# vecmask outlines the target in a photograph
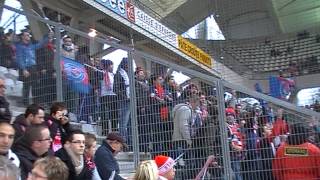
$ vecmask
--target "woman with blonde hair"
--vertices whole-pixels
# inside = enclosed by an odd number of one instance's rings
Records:
[[[158,174],[159,174],[157,165],[156,164],[154,160],[148,160],[141,162],[138,167],[137,166],[135,177],[134,175],[134,180],[158,180],[159,178]]]

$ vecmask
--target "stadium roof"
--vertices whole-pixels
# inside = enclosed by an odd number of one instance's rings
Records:
[[[283,33],[299,32],[317,26],[320,21],[320,0],[274,0],[270,1],[262,0],[240,0],[236,1],[230,0],[201,0],[201,4],[199,0],[157,0],[139,0],[139,2],[150,8],[161,18],[162,22],[178,33],[184,33],[189,29],[202,21],[207,17],[214,14],[217,22],[226,38],[233,39],[239,39],[266,36],[271,36]]]

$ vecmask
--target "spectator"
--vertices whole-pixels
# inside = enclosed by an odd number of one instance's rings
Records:
[[[258,149],[259,137],[257,133],[257,122],[255,118],[255,112],[253,111],[251,112],[244,112],[242,115],[246,123],[244,125],[245,145],[246,149],[245,159],[242,164],[243,169],[242,170],[244,171],[243,175],[243,179],[250,180],[255,180],[259,178],[259,173],[258,173],[261,168],[260,162],[261,162],[258,152]]]
[[[16,119],[13,124],[16,134],[15,135],[15,141],[16,141],[21,137],[22,137],[25,132],[27,127],[33,124],[42,124],[44,121],[45,111],[44,113],[44,108],[36,104],[31,104],[26,108],[25,113],[20,115],[16,117]]]
[[[166,81],[165,88],[168,92],[168,93],[172,99],[172,105],[170,102],[170,105],[171,107],[176,105],[178,102],[178,98],[180,97],[181,93],[179,87],[179,86],[176,81],[175,82],[174,76],[168,76],[166,79],[165,77]]]
[[[196,108],[197,110],[199,104],[199,100],[198,96],[194,97],[191,97],[189,103],[190,104],[184,103],[183,103],[176,105],[173,109],[173,116],[174,128],[172,138],[173,142],[178,145],[178,149],[184,150],[188,149],[192,147],[192,139],[190,138],[193,138],[195,134],[195,129],[196,125],[195,125],[199,119],[198,117],[197,119],[197,115]],[[183,153],[184,152],[180,152],[179,154]]]
[[[164,180],[174,180],[175,176],[175,170],[176,172],[174,165],[175,167],[176,162],[170,157],[160,155],[155,157],[155,161],[158,167],[159,175],[160,176],[159,179]]]
[[[260,128],[259,129],[260,137],[261,137],[258,144],[260,157],[261,159],[261,169],[259,178],[262,180],[273,180],[272,169],[272,161],[274,157],[274,151],[275,151],[271,136],[272,130],[269,126],[266,125]]]
[[[128,72],[128,60],[127,58],[123,58],[120,64],[116,74],[114,77],[114,88],[116,92],[117,96],[118,105],[119,111],[118,110],[119,116],[119,131],[124,138],[126,138],[127,142],[130,143],[131,141],[129,137],[130,131],[130,121],[129,123],[130,117],[130,111],[129,107],[130,103],[130,88]]]
[[[98,172],[102,180],[108,180],[113,178],[115,180],[125,180],[119,175],[120,171],[119,166],[117,161],[115,158],[116,155],[123,150],[123,148],[127,146],[125,143],[125,140],[120,133],[116,132],[112,132],[107,135],[107,138],[98,149],[95,155],[95,161]]]
[[[307,128],[300,124],[296,124],[291,127],[290,135],[288,137],[288,141],[282,144],[277,150],[275,159],[273,161],[272,167],[274,178],[277,180],[300,179],[310,180],[315,179],[320,179],[320,149],[316,146],[308,142],[308,138],[310,134],[310,132]]]
[[[0,45],[0,66],[3,66],[9,68],[15,68],[16,55],[15,52],[16,50],[14,45],[13,44],[13,37],[16,35],[11,31],[10,31],[5,34],[4,35],[2,40],[1,38],[2,43]]]
[[[137,67],[135,73],[135,78],[136,82],[135,85],[136,91],[137,113],[138,132],[139,134],[139,148],[140,152],[147,152],[150,150],[149,145],[150,142],[151,144],[151,139],[152,133],[150,120],[151,118],[150,97],[150,88],[147,81],[146,80],[146,76],[144,71],[141,67]]]
[[[134,175],[134,180],[158,180],[159,178],[159,173],[158,168],[154,160],[148,160],[140,163],[136,170],[135,177]]]
[[[283,117],[283,109],[279,108],[281,109],[278,109],[276,119],[274,123],[273,122],[272,136],[274,139],[274,143],[275,147],[277,147],[282,143],[280,142],[284,142],[288,132],[289,132],[289,128],[286,122]]]
[[[46,124],[48,125],[50,132],[51,137],[53,141],[52,146],[53,151],[55,152],[61,148],[66,135],[71,129],[70,123],[69,122],[67,109],[64,103],[62,102],[56,102],[54,103],[53,103],[50,109],[50,117],[46,117]]]
[[[77,54],[76,54],[78,51],[78,47],[75,45],[74,44],[71,37],[69,36],[64,36],[62,40],[62,43],[60,52],[62,56],[72,59],[76,59],[75,58]]]
[[[201,118],[202,122],[206,121],[206,120],[208,117],[208,106],[207,108],[208,104],[207,106],[208,103],[206,99],[206,95],[202,93],[200,93],[200,103],[199,107],[201,112]]]
[[[101,86],[100,93],[101,97],[100,101],[101,105],[101,112],[103,113],[101,116],[103,121],[107,132],[115,131],[117,128],[118,124],[117,117],[118,117],[117,113],[117,97],[114,91],[114,81],[113,66],[113,62],[110,60],[103,60],[105,59],[101,60],[101,65],[103,68],[103,74],[102,72],[103,79],[99,82],[101,82],[100,88]],[[107,125],[109,124],[110,126]]]
[[[8,123],[4,122],[0,122],[0,157],[5,157],[11,161],[18,167],[20,166],[20,161],[15,153],[12,152],[11,148],[13,144],[15,131],[13,127]]]
[[[235,109],[237,104],[239,104],[238,98],[237,95],[237,91],[236,90],[232,90],[231,95],[232,93],[232,96],[229,102],[229,106]]]
[[[198,95],[199,90],[198,89],[197,85],[193,84],[194,83],[189,83],[184,89],[181,94],[181,96],[180,101],[185,102],[189,97],[194,95]]]
[[[36,51],[36,55],[37,71],[39,76],[38,79],[37,94],[33,95],[34,97],[35,95],[35,102],[44,106],[47,105],[52,102],[56,99],[56,73],[54,67],[54,54],[55,50],[54,43],[51,38],[48,43],[44,46]]]
[[[53,157],[47,157],[39,159],[34,163],[33,168],[30,174],[29,175],[27,180],[47,179],[48,180],[68,180],[69,172],[67,171],[69,171],[65,164],[59,159],[59,158],[51,156]]]
[[[93,169],[92,180],[101,180],[101,179],[97,171],[96,165],[95,165],[94,161],[94,157],[96,150],[97,145],[96,136],[94,134],[86,133],[85,134],[85,153],[84,151],[85,156],[85,160],[86,164],[87,164]]]
[[[5,88],[6,88],[4,79],[0,78],[0,121],[10,122],[11,120],[11,113],[9,109],[9,102],[6,100],[5,95]]]
[[[33,125],[29,127],[28,127],[25,133],[25,135],[16,142],[13,147],[13,150],[17,155],[20,160],[21,178],[23,180],[25,180],[30,172],[31,172],[33,163],[38,159],[47,156],[49,151],[52,140],[51,141],[50,133],[49,129],[46,126],[42,125]]]
[[[37,87],[37,83],[36,79],[38,78],[37,73],[36,61],[35,50],[40,48],[44,45],[48,43],[48,40],[52,38],[53,34],[51,31],[48,35],[48,36],[41,40],[39,43],[33,44],[30,42],[31,38],[30,33],[26,31],[23,31],[20,36],[20,40],[19,42],[15,44],[16,48],[16,61],[19,71],[19,75],[20,79],[24,82],[23,91],[23,102],[25,105],[29,104],[29,91],[32,86],[32,94],[34,95],[36,94],[35,87]]]
[[[208,107],[208,118],[199,129],[193,140],[193,147],[197,147],[192,150],[192,153],[195,154],[196,159],[190,160],[193,166],[193,172],[190,177],[191,178],[195,177],[194,173],[198,172],[200,168],[206,161],[205,157],[210,157],[213,155],[215,156],[217,161],[222,164],[222,157],[220,132],[218,118],[217,119],[218,113],[218,109],[216,97],[210,95],[207,99]],[[223,169],[218,166],[214,166],[207,169],[212,178],[219,178],[223,176]]]
[[[168,102],[172,102],[172,98],[169,95],[165,89],[163,84],[164,82],[163,77],[160,75],[156,75],[158,76],[154,76],[152,80],[151,97],[153,101],[153,110],[152,114],[153,114],[152,120],[154,136],[153,139],[154,144],[154,148],[153,150],[157,153],[167,153],[170,148],[170,142],[172,138],[173,123],[171,119],[169,117],[169,111]]]
[[[242,135],[240,131],[240,127],[235,118],[236,116],[235,110],[231,107],[227,107],[229,108],[226,108],[226,116],[228,131],[228,140],[230,141],[231,161],[231,166],[234,173],[234,176],[235,180],[241,180],[243,179],[241,173],[241,161],[243,158],[243,153],[244,147],[243,142]]]
[[[86,69],[88,73],[89,78],[89,82],[92,88],[90,88],[90,93],[86,95],[87,103],[86,102],[88,108],[84,108],[84,112],[88,114],[84,116],[82,117],[87,119],[89,122],[91,117],[93,121],[87,123],[96,123],[96,122],[101,120],[101,115],[100,96],[101,82],[103,79],[103,72],[101,69],[100,59],[95,57],[90,57],[90,60],[88,64],[85,64]],[[80,118],[81,120],[81,115]]]
[[[78,91],[77,93],[69,82],[68,84],[67,78],[64,73],[63,76],[64,80],[62,84],[64,92],[63,90],[63,93],[64,101],[69,109],[70,112],[74,112],[73,113],[78,111],[80,97]],[[78,57],[79,48],[73,42],[72,38],[69,36],[65,35],[62,39],[62,43],[60,49],[60,55],[62,56],[76,61],[79,62],[79,59],[76,59],[77,55]]]
[[[4,157],[0,157],[0,179],[3,180],[19,180],[20,172],[18,167],[11,161]]]
[[[84,133],[80,130],[75,130],[69,132],[66,137],[65,142],[63,142],[63,148],[59,149],[54,155],[58,157],[65,163],[69,170],[69,178],[67,179],[74,180],[91,180],[93,172],[94,167],[90,166],[85,160],[84,154],[85,146],[85,137]]]

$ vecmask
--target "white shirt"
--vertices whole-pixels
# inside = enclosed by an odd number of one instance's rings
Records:
[[[16,154],[14,153],[9,149],[7,156],[10,161],[18,167],[20,166],[20,161]]]
[[[101,79],[101,96],[113,95],[117,95],[113,92],[114,80],[114,74],[111,72],[107,72],[109,77],[110,84],[109,84],[107,88],[105,81],[105,77],[102,81]]]

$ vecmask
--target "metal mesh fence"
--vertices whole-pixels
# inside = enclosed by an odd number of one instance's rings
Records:
[[[68,108],[70,121],[96,125],[96,135],[103,136],[112,131],[118,131],[125,137],[129,148],[125,151],[134,152],[134,163],[138,164],[141,152],[147,154],[152,158],[156,155],[166,155],[176,159],[176,179],[302,179],[307,175],[309,179],[319,179],[320,156],[319,143],[319,114],[270,97],[227,82],[205,73],[192,70],[194,67],[180,56],[159,45],[155,45],[155,39],[150,39],[135,33],[128,34],[122,33],[124,38],[120,40],[99,32],[97,37],[90,37],[87,33],[53,22],[41,17],[28,14],[29,20],[50,28],[43,30],[42,34],[35,35],[37,26],[31,27],[18,38],[1,47],[2,51],[11,52],[11,47],[16,47],[16,54],[2,54],[1,71],[8,85],[12,84],[12,93],[7,95],[18,97],[22,102],[13,102],[18,106],[24,106],[31,103],[37,103],[49,107],[53,101],[64,101]],[[108,24],[106,20],[100,20],[107,26],[118,26],[114,19]],[[36,38],[27,43],[22,41],[28,39],[30,33]],[[179,81],[186,74],[188,80]],[[13,94],[19,86],[20,93]],[[113,52],[122,50],[120,55]],[[40,38],[49,32],[48,36]],[[5,64],[10,61],[13,65]]]

